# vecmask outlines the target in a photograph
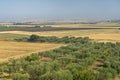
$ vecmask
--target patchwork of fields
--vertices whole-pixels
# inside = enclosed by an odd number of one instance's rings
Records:
[[[103,29],[101,30],[97,29],[95,30],[77,30],[73,31],[75,30],[65,31],[52,31],[38,32],[32,32],[18,31],[10,31],[0,32],[1,33],[6,33],[17,34],[21,35],[19,34],[26,35],[30,35],[34,34],[42,36],[54,36],[61,37],[68,36],[83,37],[89,37],[90,39],[94,39],[94,41],[105,42],[116,42],[120,41],[120,30],[116,29]]]
[[[0,59],[1,57],[0,61],[4,61],[3,57],[4,58],[7,59],[14,56],[17,56],[29,54],[33,52],[45,51],[46,49],[50,49],[52,45],[52,47],[58,47],[62,45],[54,44],[44,44],[38,43],[40,44],[36,43],[22,43],[14,42],[12,41],[16,38],[28,37],[30,35],[34,34],[42,36],[51,36],[62,37],[66,36],[83,37],[90,37],[88,38],[95,40],[93,41],[102,42],[119,42],[120,40],[120,30],[118,29],[120,26],[119,24],[112,23],[110,24],[106,24],[100,23],[98,24],[68,24],[54,25],[50,25],[48,26],[52,26],[57,28],[59,27],[68,28],[102,28],[100,27],[105,28],[116,28],[114,29],[98,29],[82,30],[71,30],[67,31],[69,30],[55,31],[41,31],[43,32],[39,31],[40,32],[36,31],[35,32],[31,31],[33,32],[28,31],[30,32],[24,31],[4,31],[0,32],[0,45],[1,43],[0,50]],[[2,26],[1,30],[5,30],[7,28],[3,28]],[[6,54],[10,54],[8,55],[6,57]],[[13,27],[16,29],[18,28]],[[44,46],[46,47],[43,47]]]
[[[71,79],[78,80],[83,78],[85,80],[86,77],[89,77],[86,80],[93,80],[93,78],[97,80],[104,79],[105,76],[105,80],[109,79],[120,80],[119,71],[119,61],[120,55],[119,57],[120,39],[120,25],[116,24],[101,24],[103,23],[95,25],[96,24],[84,24],[80,25],[78,24],[72,25],[74,24],[55,25],[51,25],[54,27],[54,31],[49,28],[48,32],[44,27],[43,31],[37,28],[36,28],[32,31],[33,28],[30,28],[30,32],[27,28],[21,28],[27,30],[17,30],[17,28],[14,29],[16,30],[12,30],[4,31],[0,32],[0,63],[4,65],[0,65],[0,70],[3,72],[0,72],[0,78],[6,78],[10,79],[15,77],[13,76],[20,75],[27,78],[27,79],[31,78],[32,80],[34,79],[33,72],[37,69],[41,69],[45,68],[47,69],[45,74],[42,73],[42,77],[40,74],[37,75],[35,71],[35,76],[38,75],[36,76],[40,75],[36,79],[40,78],[41,79],[46,80],[44,79],[51,77],[50,75],[56,74],[59,78],[62,78],[60,73],[65,74],[67,74],[73,77],[70,77]],[[63,39],[58,41],[68,42],[71,41],[71,45],[69,46],[64,46],[67,44],[61,44],[58,42],[59,44],[52,42],[54,43],[52,43],[50,39],[53,39],[53,41],[57,38],[54,37],[50,38],[51,37],[40,39],[39,38],[37,42],[17,42],[13,39],[25,38],[23,37],[29,38],[30,34],[31,36],[33,34],[37,35],[41,36],[55,36]],[[78,37],[88,37],[93,40],[91,41],[99,42],[106,42],[104,43],[92,43],[90,40],[90,43],[84,43],[85,39],[89,39],[87,38],[76,38]],[[10,63],[4,64],[4,62],[6,62],[11,58],[14,58],[16,63],[14,63],[14,59],[11,65]],[[25,69],[28,69],[23,65],[27,65],[28,68],[31,68],[32,73],[31,73]],[[12,74],[11,69],[14,71],[19,72],[19,73]],[[71,73],[75,71],[73,70],[72,72],[72,69],[78,70],[74,72],[76,73]],[[17,66],[17,64],[21,65],[21,68]],[[32,66],[36,69],[32,71]],[[76,30],[79,28],[84,28],[80,30]],[[23,60],[26,63],[21,64]],[[77,71],[79,75],[75,76]],[[15,59],[19,58],[21,60],[20,61]],[[42,43],[42,42],[46,41],[48,43]],[[66,75],[65,75],[66,79],[64,80],[66,80],[68,76]],[[61,30],[59,30],[59,27],[62,27]],[[37,62],[38,63],[40,64],[38,68],[38,66]],[[113,42],[111,43],[105,43],[107,42]],[[23,58],[21,58],[23,56],[27,56]],[[20,71],[22,67],[23,71]],[[49,73],[49,70],[53,72]],[[69,37],[64,37],[66,36],[71,36]],[[37,54],[35,54],[39,52],[41,53]],[[31,56],[32,53],[36,53],[32,55]],[[38,37],[38,36],[35,38],[37,39]],[[39,40],[41,40],[40,44]],[[79,69],[81,69],[80,71],[79,73]],[[55,76],[53,76],[54,80]],[[77,42],[78,40],[79,44]],[[5,71],[9,70],[8,71],[8,72]],[[48,75],[50,76],[46,77]],[[69,28],[71,29],[66,29]],[[119,43],[114,43],[117,42]],[[55,50],[50,50],[53,49]],[[113,73],[110,72],[112,71]],[[29,78],[28,76],[29,73]],[[80,75],[82,74],[83,76]]]

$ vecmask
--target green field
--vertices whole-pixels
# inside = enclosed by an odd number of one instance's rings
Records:
[[[6,40],[4,41],[9,40],[14,40],[16,38],[29,37],[28,35],[15,34],[9,33],[0,33],[0,40],[4,40],[2,41]]]

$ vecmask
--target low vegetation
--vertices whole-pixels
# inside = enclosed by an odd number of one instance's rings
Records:
[[[65,44],[70,43],[85,43],[89,41],[90,39],[87,37],[83,37],[85,38],[80,37],[76,38],[77,37],[71,37],[67,36],[60,38],[54,36],[50,36],[49,38],[49,36],[47,37],[35,35],[34,34],[29,37],[30,38],[27,37],[15,39],[17,41],[21,41],[34,42],[46,42],[59,43],[67,43]]]
[[[19,34],[7,33],[0,33],[0,40],[3,41],[13,41],[14,39],[19,38],[30,37],[27,35],[23,34]]]
[[[32,35],[28,38],[17,39],[17,41],[39,42],[43,42],[60,43],[65,43],[69,45],[67,46],[63,46],[57,49],[52,50],[48,51],[41,52],[25,57],[18,59],[10,59],[10,61],[6,63],[1,63],[0,66],[0,76],[2,80],[8,79],[17,80],[112,80],[117,76],[120,74],[120,62],[119,64],[120,58],[120,44],[119,42],[113,43],[107,42],[109,43],[101,43],[91,42],[91,40],[90,39],[85,37],[86,38],[77,37],[79,38],[71,37],[64,37],[60,38],[54,37],[46,37],[34,35]],[[98,62],[102,64],[96,64],[96,62]],[[95,68],[91,66],[95,66],[97,68]]]
[[[99,41],[100,42],[119,42],[120,40],[120,30],[116,29],[105,29],[99,30],[101,29],[97,29],[95,30],[77,30],[63,31],[52,31],[38,32],[33,32],[19,31],[12,31],[0,32],[3,33],[8,33],[15,34],[28,35],[28,36],[34,34],[41,36],[55,36],[60,37],[69,36],[73,37],[71,36],[78,37],[90,37],[88,38],[92,39],[97,42]]]

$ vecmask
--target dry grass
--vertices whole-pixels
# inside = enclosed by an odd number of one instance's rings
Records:
[[[59,37],[68,36],[83,37],[91,37],[89,38],[96,40],[94,41],[104,42],[102,41],[106,42],[111,41],[111,42],[115,42],[120,41],[120,30],[116,29],[108,29],[110,30],[106,29],[102,29],[104,30],[78,30],[64,31],[55,31],[41,32],[29,32],[17,31],[13,31],[1,32],[3,33],[7,33],[20,34],[24,34],[28,35],[35,34],[42,36],[55,36]]]
[[[16,31],[12,31],[0,32],[1,33],[6,33],[19,34],[23,34],[27,35],[36,34],[42,36],[54,36],[61,37],[68,36],[83,37],[91,37],[89,38],[96,40],[94,41],[104,42],[102,41],[106,42],[110,41],[113,42],[120,41],[120,30],[116,29],[98,29],[94,30],[79,30],[63,31],[54,31],[38,32],[32,32]],[[103,22],[100,22],[102,23],[92,24],[65,24],[51,25],[49,26],[56,27],[64,27],[73,28],[71,27],[78,28],[107,28],[105,27],[110,28],[120,28],[120,24],[119,23],[105,22],[107,23]]]
[[[63,44],[57,44],[43,43],[34,43],[20,42],[5,41],[0,41],[0,62],[6,61],[10,58],[14,58],[12,57],[17,58],[18,58],[22,56],[26,56],[31,54],[32,53],[43,51],[52,49],[57,48],[61,46],[63,46]]]
[[[100,27],[105,28],[115,28],[120,27],[120,24],[118,23],[114,23],[110,22],[112,23],[108,22],[100,22],[102,23],[92,24],[62,24],[54,25],[50,25],[48,26],[57,27],[62,27],[75,28],[75,27],[78,28],[102,28]]]

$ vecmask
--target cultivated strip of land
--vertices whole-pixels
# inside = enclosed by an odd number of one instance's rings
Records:
[[[110,30],[106,29],[101,29],[103,30],[77,30],[63,31],[53,31],[55,32],[51,31],[39,32],[32,32],[18,31],[10,31],[0,32],[0,33],[4,34],[2,33],[6,34],[7,33],[15,34],[30,35],[34,34],[42,36],[53,36],[62,37],[67,36],[82,37],[89,37],[90,39],[94,39],[95,41],[104,42],[116,42],[120,41],[120,30],[116,29],[110,29],[112,30],[108,29]]]
[[[22,56],[26,56],[36,52],[39,52],[48,50],[60,47],[61,46],[63,46],[63,44],[57,44],[51,43],[53,44],[49,43],[33,43],[23,42],[19,42],[5,41],[0,41],[0,62],[2,62],[6,61],[10,58],[18,58]]]

